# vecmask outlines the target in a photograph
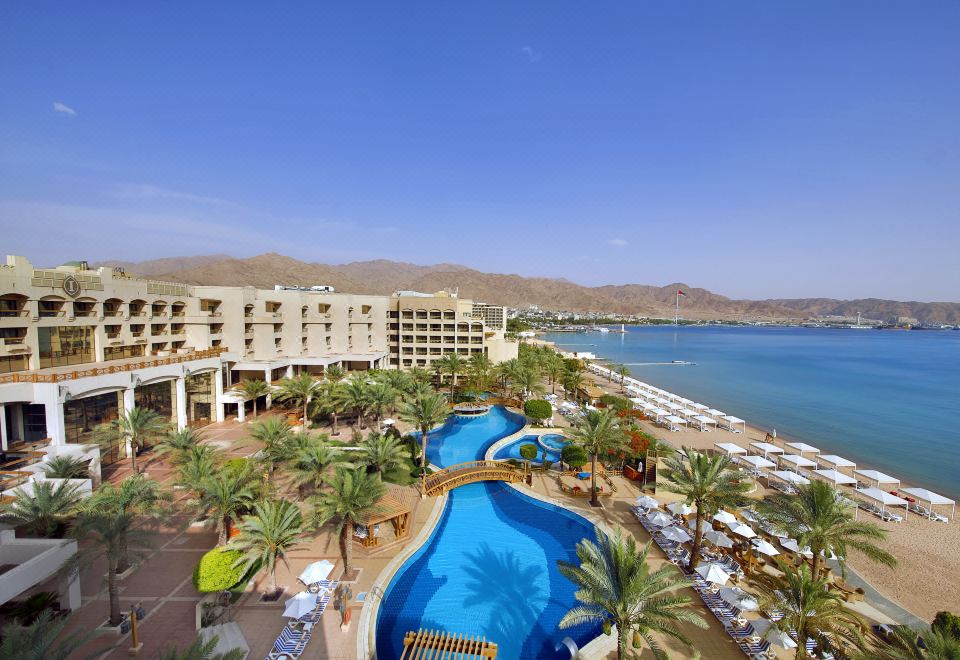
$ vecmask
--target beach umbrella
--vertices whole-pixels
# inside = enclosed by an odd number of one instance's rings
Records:
[[[737,587],[724,586],[719,589],[719,594],[722,599],[732,606],[744,611],[756,611],[758,608],[758,601],[754,596]]]
[[[759,539],[754,541],[753,546],[757,551],[765,555],[772,556],[780,554],[773,545],[764,539]]]
[[[299,576],[299,580],[305,584],[310,585],[321,581],[327,579],[335,566],[328,560],[322,560],[309,564]]]
[[[303,591],[286,601],[283,617],[298,619],[314,610],[317,605],[317,596],[306,591]]]
[[[659,502],[655,498],[645,495],[637,498],[636,502],[636,506],[652,509],[659,506]]]
[[[681,515],[683,516],[688,515],[694,511],[694,509],[684,502],[675,502],[670,504],[666,507],[669,511],[677,515]]]
[[[698,574],[706,581],[722,585],[728,581],[731,574],[717,563],[712,562],[710,563],[702,564],[695,569]]]
[[[673,524],[673,518],[661,511],[656,511],[647,515],[646,519],[652,526],[659,527],[664,527]]]
[[[733,541],[727,535],[720,531],[709,529],[704,533],[703,537],[705,540],[718,547],[729,548],[733,548]]]
[[[725,510],[720,510],[715,516],[714,514],[713,520],[727,525],[735,523],[737,519],[735,515]]]
[[[661,530],[661,534],[669,540],[678,542],[679,543],[684,543],[690,541],[691,539],[690,535],[683,529],[675,526],[670,526]]]
[[[745,538],[752,538],[756,536],[755,531],[749,526],[745,524],[741,523],[736,523],[730,526],[731,533],[741,536]]]
[[[786,649],[792,649],[797,647],[797,642],[792,639],[789,634],[776,627],[774,623],[766,619],[762,618],[751,622],[756,632],[762,639]]]
[[[805,555],[809,554],[812,558],[812,553],[808,545],[803,548],[800,548],[797,541],[791,538],[780,538],[779,542],[782,547],[792,552]]]

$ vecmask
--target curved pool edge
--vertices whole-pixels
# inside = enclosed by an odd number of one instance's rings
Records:
[[[357,639],[357,658],[363,660],[373,660],[376,656],[376,623],[382,595],[399,570],[432,536],[444,512],[448,499],[448,492],[436,497],[432,509],[423,526],[411,542],[382,569],[368,591],[371,596],[363,605],[358,622]],[[376,590],[380,591],[380,597],[375,594]]]
[[[563,435],[563,429],[551,427],[547,428],[533,427],[526,423],[522,428],[515,433],[500,439],[488,447],[484,456],[484,460],[492,461],[493,460],[506,460],[504,459],[493,459],[499,449],[517,440],[526,435],[554,433]]]

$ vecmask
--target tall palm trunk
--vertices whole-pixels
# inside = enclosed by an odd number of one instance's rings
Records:
[[[337,426],[338,422],[338,416],[336,412],[332,412],[332,418],[333,418],[331,435],[335,436],[339,435],[339,431]]]
[[[121,611],[120,606],[119,591],[117,583],[117,568],[118,558],[111,553],[108,553],[107,560],[107,573],[110,619],[110,626],[119,626],[121,622]]]
[[[695,531],[689,566],[690,570],[695,569],[700,559],[700,550],[702,542],[703,528],[703,521],[701,515],[701,508],[698,506],[697,510]]]
[[[229,539],[231,528],[231,517],[226,515],[222,517],[221,526],[218,539],[218,545],[222,546],[226,545]]]
[[[306,431],[308,427],[308,411],[309,399],[305,399],[303,409],[303,430]]]
[[[131,460],[132,469],[134,474],[138,473],[137,459],[136,454],[136,444],[133,438],[129,438],[129,449]]]
[[[122,538],[118,540],[117,553],[116,568],[117,574],[121,574],[128,570],[130,566],[127,543],[126,538]]]
[[[420,494],[421,498],[425,497],[426,465],[426,452],[428,440],[428,428],[424,426],[421,430],[421,452],[420,463],[421,483]]]
[[[821,554],[821,549],[812,547],[810,548],[813,553],[813,557],[811,563],[811,574],[814,579],[819,579],[821,569],[822,568],[823,558]]]
[[[258,405],[258,397],[254,397],[252,402],[253,404],[253,417],[255,418],[257,417]]]
[[[592,453],[591,486],[591,505],[595,507],[599,506],[599,501],[596,486],[596,473],[597,455]]]
[[[344,563],[344,577],[347,578],[352,572],[353,544],[354,526],[352,522],[346,522],[341,533],[341,540]]]

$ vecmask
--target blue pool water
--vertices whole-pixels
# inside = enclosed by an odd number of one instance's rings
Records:
[[[627,334],[548,334],[545,338],[571,350],[585,350],[622,364],[687,360],[697,366],[629,365],[632,376],[733,414],[765,429],[776,428],[780,435],[805,440],[829,453],[834,453],[952,497],[960,496],[958,447],[960,443],[960,377],[960,332],[914,332],[758,327],[694,327],[653,326],[627,328]]]
[[[526,496],[500,482],[464,485],[451,492],[442,517],[428,541],[403,565],[387,587],[377,616],[376,643],[378,659],[387,660],[400,657],[404,633],[426,627],[482,636],[499,644],[499,658],[565,658],[569,652],[558,652],[556,646],[568,635],[581,645],[598,634],[599,627],[587,626],[558,630],[559,619],[576,603],[573,585],[557,571],[556,560],[576,561],[575,544],[584,538],[595,539],[592,525],[576,514]],[[453,418],[429,437],[428,459],[440,467],[482,458],[493,443],[524,428],[524,418],[497,405],[485,417]]]
[[[499,482],[466,485],[452,491],[441,520],[426,544],[402,566],[387,588],[378,614],[376,638],[377,656],[382,660],[398,659],[402,651],[403,634],[426,627],[482,636],[499,644],[499,658],[510,660],[521,658],[569,658],[569,652],[556,650],[561,640],[568,635],[581,645],[599,634],[599,626],[582,626],[560,630],[557,625],[564,614],[575,604],[574,586],[557,571],[556,560],[576,561],[575,544],[583,538],[595,538],[592,526],[575,514],[528,497]]]
[[[541,464],[544,453],[543,443],[547,445],[546,454],[546,460],[556,463],[560,460],[560,451],[566,443],[563,436],[559,434],[546,434],[541,436],[533,435],[525,435],[497,449],[493,457],[494,460],[504,460],[509,459],[524,460],[520,454],[520,447],[525,444],[535,444],[538,448],[538,458],[530,462],[536,464]]]

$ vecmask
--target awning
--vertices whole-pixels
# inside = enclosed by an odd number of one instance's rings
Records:
[[[817,476],[836,485],[847,484],[854,484],[857,482],[855,478],[849,476],[836,470],[830,469],[818,469],[813,471]]]
[[[738,454],[746,454],[746,450],[740,446],[733,443],[723,442],[718,442],[713,445],[725,453],[729,455]]]
[[[876,470],[855,470],[854,473],[863,477],[869,481],[875,482],[877,485],[886,483],[899,485],[901,480]]]
[[[770,443],[762,442],[754,442],[749,445],[765,455],[770,454],[782,454],[784,453],[783,449]]]
[[[775,463],[763,457],[754,455],[750,455],[746,456],[737,456],[736,461],[749,465],[757,469],[766,469],[775,467]]]
[[[799,452],[801,455],[805,453],[812,453],[819,454],[820,449],[803,442],[789,442],[784,445],[793,449]]]
[[[819,455],[817,458],[818,462],[824,462],[836,468],[856,468],[856,463],[837,455],[829,455]]]
[[[788,463],[795,468],[812,468],[816,467],[816,463],[808,458],[798,455],[791,454],[789,455],[783,455],[778,459],[783,463]]]
[[[772,471],[768,473],[769,475],[791,484],[810,484],[809,480],[794,472],[784,470],[780,471]]]

